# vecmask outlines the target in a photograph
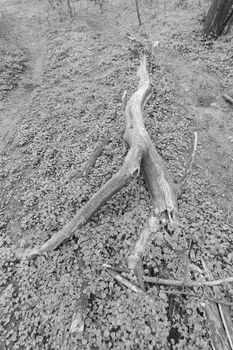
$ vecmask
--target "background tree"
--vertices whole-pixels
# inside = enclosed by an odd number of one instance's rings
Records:
[[[74,16],[73,10],[71,6],[70,0],[67,0],[67,7],[69,15],[71,18]]]
[[[138,20],[140,26],[142,24],[140,15],[139,6],[138,0],[135,0],[136,7]]]
[[[231,26],[233,23],[233,0],[212,0],[211,6],[210,6],[205,23],[203,28],[203,32],[204,36],[210,36],[216,38],[220,35],[229,31]]]

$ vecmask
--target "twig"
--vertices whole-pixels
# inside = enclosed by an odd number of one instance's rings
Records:
[[[228,307],[219,304],[218,307],[218,311],[220,316],[220,320],[221,320],[225,331],[226,337],[231,349],[233,350],[233,333],[232,335],[233,323],[230,315],[230,311]],[[203,258],[202,261],[202,265],[205,271],[207,278],[209,279],[213,278],[211,271],[210,272]],[[218,287],[214,286],[214,291],[217,296],[220,295],[220,291]]]
[[[227,336],[228,341],[232,350],[233,350],[233,343],[232,326],[232,319],[230,315],[229,309],[225,306],[221,305],[218,305],[219,311],[224,328]]]
[[[119,274],[114,271],[110,270],[108,270],[112,277],[122,285],[126,287],[132,291],[140,295],[145,298],[145,300],[149,303],[152,308],[153,311],[156,312],[155,305],[155,300],[154,300],[147,295],[145,291],[144,291],[140,288],[123,277]]]
[[[226,101],[231,102],[229,103],[233,104],[233,98],[232,98],[226,94],[223,94],[223,98],[224,97]]]
[[[142,290],[134,284],[129,281],[116,272],[112,270],[108,270],[108,271],[112,276],[115,279],[121,284],[125,286],[129,289],[136,293],[140,294],[144,294],[143,290]]]
[[[228,224],[229,219],[230,215],[230,210],[232,202],[230,202],[228,209],[227,218],[226,223]]]
[[[137,264],[134,270],[135,274],[136,275],[139,287],[145,292],[146,292],[145,284],[143,279],[144,273],[143,266],[142,257],[139,257],[138,263]]]
[[[191,156],[191,157],[185,171],[185,173],[181,181],[180,180],[179,192],[178,190],[179,194],[180,194],[184,186],[185,186],[190,175],[191,170],[194,162],[194,159],[197,147],[197,132],[194,132],[194,137],[193,150]]]
[[[126,34],[126,37],[131,41],[134,43],[139,45],[143,47],[144,45],[140,40],[134,37],[129,34]]]
[[[174,286],[192,287],[196,287],[205,286],[211,287],[227,283],[233,283],[233,277],[230,277],[216,280],[208,281],[199,281],[191,282],[193,281],[187,282],[188,281],[185,282],[177,280],[162,279],[154,277],[148,277],[144,276],[144,281],[147,282],[155,284],[160,284]]]
[[[105,263],[104,262],[103,267],[111,270],[114,271],[122,273],[128,273],[129,271],[124,268],[120,267],[121,266],[116,266]]]
[[[76,309],[72,316],[72,319],[70,328],[69,332],[72,333],[77,333],[82,334],[84,329],[84,323],[83,310],[77,306],[76,305]]]
[[[123,112],[124,112],[127,104],[127,98],[128,100],[127,95],[127,91],[125,90],[122,97],[122,106],[121,107]]]
[[[186,295],[190,297],[193,297],[198,299],[203,298],[216,303],[216,304],[220,304],[228,306],[233,306],[233,302],[229,302],[224,300],[218,299],[217,299],[203,295],[192,294],[188,292],[180,291],[162,291],[166,294],[182,295]]]

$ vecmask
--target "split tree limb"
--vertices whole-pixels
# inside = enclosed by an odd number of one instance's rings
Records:
[[[178,219],[178,209],[176,193],[176,189],[165,167],[162,159],[156,150],[145,127],[142,113],[144,108],[152,93],[152,88],[148,72],[146,66],[146,56],[143,56],[138,72],[138,76],[140,80],[138,90],[133,94],[128,103],[126,109],[126,129],[124,137],[129,146],[132,147],[136,144],[141,146],[142,152],[142,170],[150,195],[155,211],[155,215],[159,217],[162,213],[166,214],[168,221],[175,224]]]
[[[178,209],[176,193],[176,189],[163,163],[163,160],[157,152],[147,132],[144,124],[143,113],[144,108],[152,93],[152,87],[147,69],[146,56],[143,56],[138,72],[139,84],[137,91],[132,95],[127,104],[126,109],[126,127],[124,137],[130,148],[122,166],[116,174],[104,185],[93,196],[78,212],[74,218],[40,247],[25,251],[23,258],[31,257],[48,252],[57,248],[60,244],[66,240],[91,219],[98,210],[133,177],[135,173],[139,174],[141,163],[142,169],[156,215],[159,218],[165,216],[167,221],[175,225],[178,219]]]

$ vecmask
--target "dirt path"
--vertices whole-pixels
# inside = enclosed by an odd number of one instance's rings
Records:
[[[208,73],[196,64],[189,64],[179,55],[170,52],[170,54],[166,51],[160,58],[160,63],[171,76],[175,84],[175,97],[178,102],[185,107],[189,115],[189,119],[193,121],[194,127],[198,133],[197,170],[201,172],[203,177],[208,178],[211,183],[215,186],[215,193],[216,201],[225,211],[227,220],[230,221],[233,217],[233,213],[230,209],[233,196],[233,180],[232,176],[233,172],[233,113],[232,108],[224,99],[222,95],[224,91],[221,86],[217,75]]]
[[[13,39],[16,46],[23,52],[26,57],[26,68],[20,79],[16,88],[11,91],[5,99],[1,102],[0,109],[0,152],[2,152],[14,136],[17,130],[17,126],[20,121],[20,116],[24,108],[25,102],[29,99],[30,95],[35,88],[40,85],[42,80],[43,70],[46,58],[46,53],[45,42],[41,34],[40,25],[38,22],[38,12],[41,10],[38,4],[36,9],[35,6],[28,2],[27,6],[21,4],[20,2],[1,0],[0,4],[2,15],[10,22],[9,25],[13,25]]]

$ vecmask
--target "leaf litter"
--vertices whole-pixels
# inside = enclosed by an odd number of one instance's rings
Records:
[[[169,318],[171,298],[166,292],[170,287],[151,287],[146,294],[155,301],[152,309],[146,298],[130,292],[116,283],[102,266],[106,263],[126,266],[130,249],[135,243],[152,211],[148,194],[141,176],[135,179],[112,198],[95,216],[92,220],[57,250],[32,261],[17,262],[14,257],[17,250],[40,245],[67,222],[92,194],[116,172],[123,161],[126,151],[122,138],[124,127],[124,115],[121,109],[121,97],[126,89],[129,97],[137,86],[136,71],[138,63],[138,50],[124,37],[129,32],[140,41],[159,42],[159,47],[151,61],[150,70],[155,91],[145,110],[146,127],[173,178],[177,183],[182,179],[192,148],[193,133],[197,130],[199,142],[191,176],[179,199],[179,208],[181,224],[173,245],[168,243],[162,232],[152,238],[143,259],[144,272],[148,276],[177,279],[198,278],[198,273],[189,273],[189,264],[194,263],[201,269],[202,258],[216,279],[232,276],[232,213],[228,215],[229,199],[232,195],[232,145],[227,142],[227,136],[232,130],[232,111],[221,97],[222,91],[231,90],[231,39],[221,38],[210,46],[202,42],[200,32],[201,25],[197,20],[206,4],[200,10],[195,2],[186,8],[169,5],[165,19],[162,8],[150,12],[145,6],[142,15],[149,19],[139,30],[131,6],[108,2],[104,14],[98,14],[95,7],[90,7],[87,20],[58,22],[53,16],[50,25],[42,27],[46,42],[46,62],[40,84],[28,94],[24,101],[17,101],[17,108],[13,110],[7,105],[8,111],[20,115],[16,133],[1,152],[1,239],[0,243],[1,287],[1,346],[10,349],[166,349],[169,340],[173,349],[210,349],[209,332],[203,312],[203,299],[197,300],[186,295],[173,297],[173,318]],[[80,178],[76,176],[81,171],[101,138],[109,135],[113,137],[103,150],[89,176]],[[86,308],[81,318],[81,333],[72,331],[71,322],[79,297]],[[223,297],[232,302],[233,293],[230,285],[224,285],[221,290]],[[207,288],[195,287],[193,292],[212,296]],[[26,21],[39,18],[31,7]],[[8,92],[9,102],[15,96]],[[40,10],[40,16],[47,13]]]

